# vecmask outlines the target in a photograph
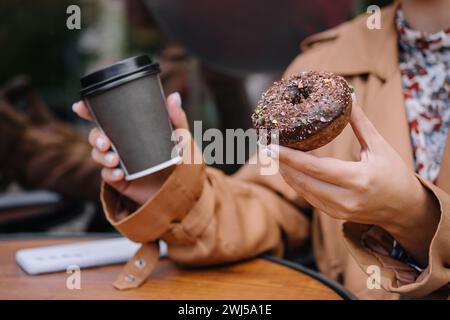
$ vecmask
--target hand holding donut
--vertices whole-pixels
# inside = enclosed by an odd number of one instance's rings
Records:
[[[425,189],[397,153],[383,138],[364,114],[360,107],[353,105],[350,122],[353,130],[361,146],[360,160],[355,162],[338,160],[333,158],[321,158],[295,149],[272,145],[271,152],[278,153],[280,164],[280,172],[287,183],[316,208],[335,218],[365,224],[373,224],[384,228],[420,262],[426,264],[428,247],[439,220],[438,209],[439,205],[433,195]],[[427,235],[423,238],[417,239],[416,234]]]

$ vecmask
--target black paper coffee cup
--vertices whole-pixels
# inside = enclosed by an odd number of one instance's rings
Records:
[[[171,139],[172,129],[166,107],[166,102],[159,75],[160,71],[159,64],[153,63],[147,55],[141,55],[124,60],[85,76],[81,78],[81,96],[86,102],[98,125],[111,140],[113,150],[117,152],[121,159],[120,166],[125,173],[126,180],[133,180],[158,171],[180,162],[181,158],[177,156],[172,157],[173,149],[175,145]]]

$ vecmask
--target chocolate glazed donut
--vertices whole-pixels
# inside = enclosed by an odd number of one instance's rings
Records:
[[[291,76],[273,84],[262,96],[252,116],[252,121],[259,135],[266,134],[269,143],[271,134],[277,129],[279,136],[279,141],[281,145],[305,151],[316,149],[332,141],[344,128],[348,123],[351,113],[353,88],[348,85],[343,77],[327,72],[318,72],[311,71]]]

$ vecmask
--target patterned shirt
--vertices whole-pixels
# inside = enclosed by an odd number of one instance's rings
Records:
[[[399,63],[402,76],[402,85],[407,118],[409,123],[411,140],[415,161],[415,170],[422,177],[434,183],[439,175],[440,165],[446,143],[450,122],[450,28],[433,34],[429,34],[414,30],[406,23],[402,10],[397,10],[396,25],[399,38]],[[402,261],[408,265],[417,273],[423,272],[424,267],[419,265],[403,248],[396,240],[392,239],[392,246],[388,251],[391,258]],[[386,255],[376,250],[373,245],[364,245],[376,254]],[[376,236],[376,231],[365,235],[368,238]]]
[[[402,84],[407,118],[409,123],[411,138],[415,161],[415,170],[422,177],[432,182],[436,183],[445,146],[450,123],[450,28],[433,34],[429,34],[414,30],[406,23],[402,10],[397,10],[396,24],[399,37],[399,62],[402,75]]]

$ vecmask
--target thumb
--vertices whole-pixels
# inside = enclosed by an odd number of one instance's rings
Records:
[[[362,109],[356,104],[354,103],[352,107],[352,110],[350,119],[350,123],[353,130],[363,150],[369,149],[370,150],[375,149],[379,135],[378,131],[376,129],[364,113]]]
[[[190,128],[189,127],[186,115],[182,108],[182,103],[180,93],[176,92],[171,94],[167,97],[167,108],[169,116],[170,119],[174,127],[174,129],[184,129],[188,130]]]

